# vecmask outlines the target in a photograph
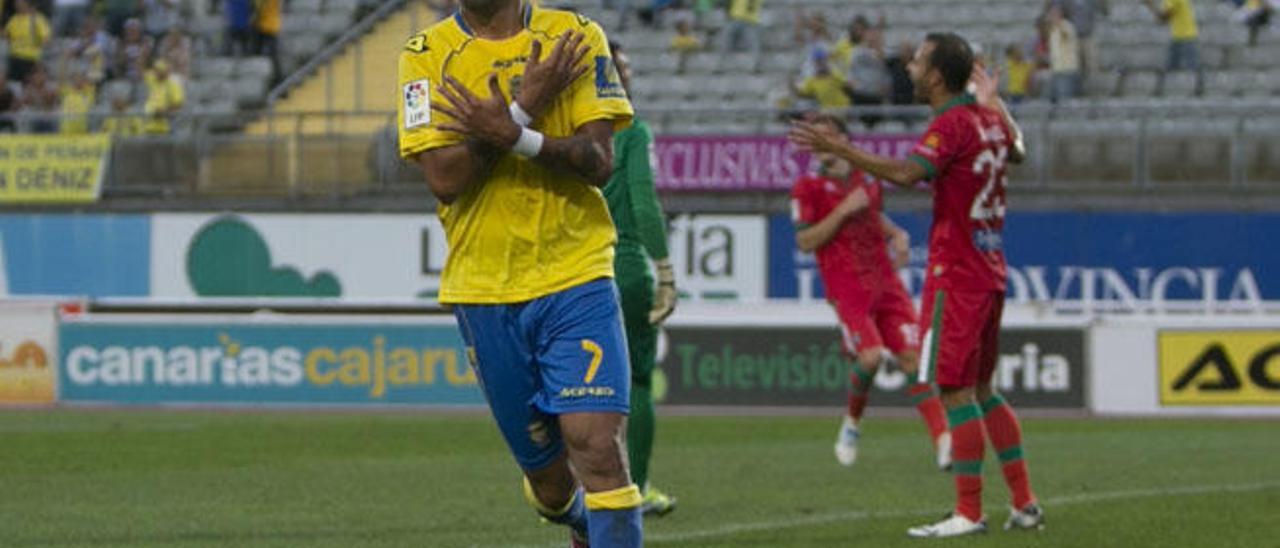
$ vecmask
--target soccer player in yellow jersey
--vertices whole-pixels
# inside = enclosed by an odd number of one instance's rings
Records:
[[[440,201],[439,214],[450,246],[438,300],[451,305],[500,431],[524,473],[526,498],[546,519],[569,526],[574,547],[623,548],[641,545],[640,492],[628,475],[623,431],[629,406],[629,364],[613,270],[615,231],[600,189],[612,173],[612,132],[629,124],[633,113],[614,67],[603,31],[593,21],[569,12],[539,8],[513,0],[462,0],[460,11],[408,40],[399,62],[399,124],[401,155],[423,166],[428,185]]]

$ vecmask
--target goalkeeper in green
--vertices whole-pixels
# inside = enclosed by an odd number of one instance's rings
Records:
[[[677,500],[648,485],[648,472],[655,431],[655,417],[652,393],[652,382],[656,359],[658,325],[673,312],[677,297],[666,241],[666,221],[657,198],[654,182],[653,137],[648,125],[636,117],[631,126],[614,134],[614,171],[603,191],[618,234],[615,259],[615,274],[620,293],[632,372],[631,405],[627,434],[627,443],[632,481],[642,489],[644,514],[662,516],[675,509]],[[619,44],[610,43],[613,59],[624,88],[629,88],[630,77],[629,63]],[[657,286],[649,265],[651,258],[657,273]]]

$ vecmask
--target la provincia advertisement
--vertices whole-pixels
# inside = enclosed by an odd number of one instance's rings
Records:
[[[432,300],[437,296],[448,245],[437,216],[424,214],[343,215],[339,214],[258,214],[242,215],[158,214],[153,216],[150,275],[152,297],[183,299],[205,297],[310,297],[401,302],[414,299]],[[763,216],[678,215],[670,221],[669,250],[685,298],[697,301],[751,301],[765,298],[767,267],[761,245],[766,241],[767,222]]]

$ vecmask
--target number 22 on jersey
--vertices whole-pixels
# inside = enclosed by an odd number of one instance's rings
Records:
[[[979,175],[986,174],[986,182],[974,199],[970,211],[970,219],[977,221],[987,221],[1004,218],[1006,209],[1004,194],[1007,183],[1006,167],[1008,150],[1006,146],[1000,146],[994,149],[990,148],[984,149],[975,159],[972,167],[974,174]],[[999,192],[996,192],[998,184]]]

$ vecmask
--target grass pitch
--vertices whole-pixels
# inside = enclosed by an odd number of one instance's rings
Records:
[[[548,547],[567,546],[565,531],[539,523],[520,498],[518,474],[487,415],[403,413],[116,411],[0,411],[0,546],[9,547]],[[952,497],[949,477],[932,469],[929,446],[917,420],[870,418],[865,426],[860,461],[852,470],[839,467],[831,454],[836,418],[662,417],[652,475],[655,483],[681,499],[676,513],[646,522],[647,545],[681,547],[781,547],[906,546],[936,543],[951,546],[1280,546],[1280,421],[1177,420],[1025,420],[1024,425],[1032,482],[1046,509],[1049,528],[1039,533],[1002,532],[1007,494],[993,457],[988,450],[986,504],[992,532],[980,537],[945,541],[913,541],[905,538],[905,528],[941,517]]]

